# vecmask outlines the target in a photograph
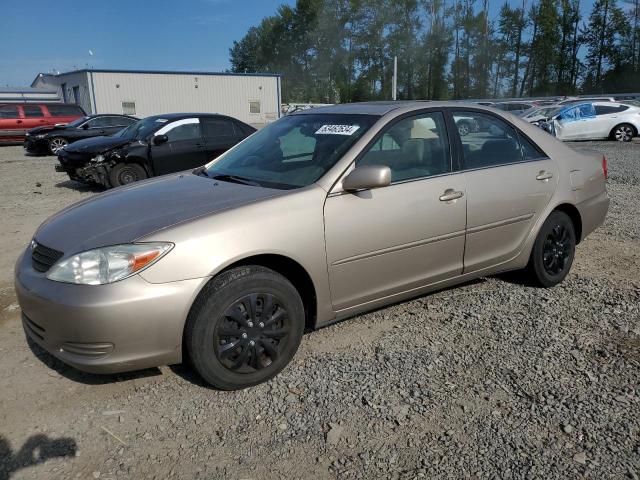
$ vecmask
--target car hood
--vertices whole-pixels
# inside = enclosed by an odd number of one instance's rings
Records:
[[[32,135],[47,133],[54,130],[63,130],[67,127],[63,126],[40,126],[42,127],[37,127],[33,128],[28,131],[29,134]]]
[[[98,154],[123,146],[132,142],[130,139],[125,139],[120,137],[104,136],[96,136],[98,137],[89,138],[77,141],[65,147],[65,151],[70,153],[91,154]]]
[[[160,177],[108,191],[70,206],[46,220],[35,234],[35,240],[45,246],[70,254],[110,245],[129,243],[157,231],[188,220],[286,193],[285,191],[218,181],[195,175],[189,172]]]

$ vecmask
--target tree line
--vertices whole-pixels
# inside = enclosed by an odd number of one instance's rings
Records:
[[[581,0],[513,0],[522,4],[504,3],[495,18],[489,18],[489,0],[298,0],[293,6],[281,5],[273,16],[266,17],[230,48],[231,70],[235,72],[278,72],[283,74],[283,101],[288,102],[348,102],[391,98],[394,55],[398,58],[398,99],[454,99],[559,95],[606,92],[637,92],[640,88],[640,0],[595,0],[588,17],[581,10]]]

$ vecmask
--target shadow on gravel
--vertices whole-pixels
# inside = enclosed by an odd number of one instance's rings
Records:
[[[78,191],[83,192],[92,192],[97,193],[105,191],[105,188],[96,184],[88,184],[71,180],[60,182],[55,184],[55,188],[64,188]]]
[[[17,452],[13,452],[8,441],[4,437],[0,435],[0,480],[8,480],[12,474],[19,470],[43,463],[49,459],[59,457],[74,457],[78,448],[75,440],[69,437],[52,439],[43,434],[37,434],[30,437]]]
[[[159,368],[151,368],[137,371],[114,374],[93,374],[80,371],[72,367],[67,365],[43,349],[37,344],[27,337],[27,344],[35,356],[47,367],[55,371],[60,375],[74,382],[90,385],[95,385],[115,383],[161,375]]]

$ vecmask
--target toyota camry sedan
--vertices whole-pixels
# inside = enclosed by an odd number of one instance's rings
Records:
[[[15,284],[27,337],[69,365],[85,371],[111,373],[189,361],[206,381],[219,389],[242,389],[276,376],[293,358],[306,328],[317,328],[379,307],[498,272],[521,270],[530,283],[550,288],[562,281],[570,270],[577,244],[603,222],[609,206],[605,185],[607,171],[606,158],[595,152],[572,150],[542,130],[507,113],[477,105],[428,102],[382,102],[332,106],[303,111],[284,117],[254,134],[203,167],[117,188],[66,208],[42,223],[16,265]],[[461,136],[456,125],[462,117],[486,126],[483,130]]]

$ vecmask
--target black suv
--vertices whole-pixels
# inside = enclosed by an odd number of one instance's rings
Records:
[[[93,137],[113,134],[139,120],[134,117],[115,114],[97,114],[99,115],[84,116],[66,124],[58,124],[54,126],[45,126],[33,128],[26,133],[24,147],[28,153],[57,155],[62,148],[75,141]]]
[[[79,141],[62,149],[58,156],[60,165],[56,165],[56,171],[65,171],[72,180],[99,184],[107,188],[123,185],[154,176],[196,168],[209,162],[254,132],[256,129],[236,119],[218,114],[176,113],[153,116],[140,120],[114,135],[107,137],[103,136]]]

